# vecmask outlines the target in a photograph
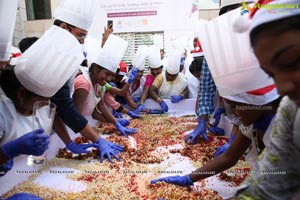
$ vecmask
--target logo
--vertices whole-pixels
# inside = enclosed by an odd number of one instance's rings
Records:
[[[299,4],[276,4],[278,3],[272,4],[265,4],[255,3],[252,7],[245,2],[243,2],[241,9],[241,15],[252,12],[254,10],[260,9],[262,8],[268,10],[270,14],[275,13],[280,13],[293,12],[295,8],[296,9],[299,9]],[[276,11],[276,9],[280,9],[280,11]]]

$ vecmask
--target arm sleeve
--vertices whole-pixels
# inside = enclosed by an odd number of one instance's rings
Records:
[[[150,87],[152,84],[154,80],[154,76],[153,76],[149,74],[149,75],[146,76],[146,81],[144,86],[146,86]]]
[[[57,107],[57,112],[60,117],[68,127],[69,127],[76,133],[81,131],[87,124],[88,123],[86,119],[82,116],[80,112],[78,112],[70,96],[70,89],[68,83],[66,83],[51,99],[51,101],[55,103]]]
[[[74,83],[74,87],[75,91],[77,89],[84,89],[88,91],[89,92],[91,88],[90,84],[88,82],[84,76],[82,75],[80,75],[76,77]]]
[[[114,110],[116,110],[120,107],[120,103],[116,101],[112,94],[109,92],[105,92],[104,99],[106,105],[110,107]]]
[[[152,84],[154,86],[157,88],[160,88],[162,84],[163,79],[162,74],[162,73],[158,75],[154,80]]]
[[[205,58],[204,59],[202,65],[202,69],[200,77],[198,96],[198,111],[197,116],[199,117],[203,115],[206,115],[211,114],[214,110],[214,102],[215,98],[216,88],[214,81],[210,72]]]

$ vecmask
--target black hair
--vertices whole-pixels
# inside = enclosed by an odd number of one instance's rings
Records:
[[[92,73],[93,73],[96,68],[98,71],[98,72],[102,70],[102,69],[106,69],[101,66],[95,63],[92,63],[90,69],[89,67],[89,72]]]
[[[285,18],[267,23],[260,25],[253,29],[250,33],[250,42],[252,47],[256,45],[257,39],[261,33],[265,33],[271,35],[276,35],[281,34],[287,31],[292,30],[300,30],[300,16],[298,13],[298,15]]]
[[[219,12],[219,16],[220,16],[228,12],[237,8],[241,6],[241,4],[239,3],[235,4],[234,4],[222,7]]]
[[[67,24],[65,25],[72,27],[70,28],[75,28],[75,26],[61,20],[57,19],[56,18],[53,24],[57,26],[59,26],[63,23]]]
[[[195,72],[200,72],[201,74],[203,60],[204,58],[204,56],[202,56],[198,57],[194,58],[194,59],[190,65],[189,67],[189,71],[193,74],[197,73]]]
[[[34,43],[40,38],[37,37],[25,37],[27,38],[23,38],[18,44],[20,51],[23,53]]]
[[[19,81],[18,80],[14,72],[14,70],[2,70],[0,77],[0,85],[2,89],[8,98],[9,98],[14,102],[16,102],[17,98],[17,90],[21,87],[23,87]]]

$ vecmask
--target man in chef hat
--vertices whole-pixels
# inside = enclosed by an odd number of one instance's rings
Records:
[[[105,140],[99,139],[99,135],[95,131],[88,123],[86,119],[76,108],[70,95],[73,88],[75,73],[74,76],[68,80],[68,81],[51,99],[57,106],[57,110],[58,116],[62,119],[64,123],[68,126],[76,133],[80,132],[84,136],[92,141],[97,143],[97,146],[100,150],[102,159],[105,156],[110,158],[110,154],[114,154],[115,150],[114,149],[115,145]],[[62,0],[57,8],[55,12],[55,18],[54,25],[66,30],[70,33],[77,39],[79,43],[83,44],[94,17],[97,9],[99,5],[97,0]],[[68,139],[67,141],[63,141],[67,144],[67,149],[74,153],[86,153],[86,149],[80,147],[73,142]],[[65,129],[65,135],[67,132]],[[64,126],[63,124],[60,125]]]
[[[168,107],[164,100],[162,99],[171,99],[172,104],[173,103],[177,103],[184,99],[185,98],[187,98],[188,94],[187,80],[184,74],[180,73],[179,70],[180,68],[181,52],[179,51],[174,50],[174,51],[170,56],[169,60],[168,65],[165,72],[163,72],[156,77],[150,89],[149,93],[150,97],[154,99],[157,103],[159,103],[164,112],[168,112]]]
[[[57,92],[77,69],[83,57],[80,45],[76,39],[66,31],[60,28],[53,26],[30,48],[18,59],[16,65],[11,69],[6,69],[1,72],[0,107],[1,115],[6,116],[0,121],[2,127],[0,139],[1,151],[0,155],[2,160],[6,160],[12,163],[12,159],[20,154],[35,155],[40,155],[48,148],[47,135],[36,133],[43,133],[42,129],[32,131],[32,122],[28,120],[28,115],[32,115],[33,103],[40,100],[47,100]]]
[[[196,113],[198,118],[198,124],[194,131],[193,131],[185,138],[185,142],[190,141],[190,143],[194,143],[196,139],[201,135],[207,141],[206,128],[206,123],[208,119],[208,116],[214,112],[213,117],[215,120],[211,128],[210,126],[210,131],[218,134],[219,130],[218,125],[222,115],[225,111],[224,107],[221,104],[215,111],[214,104],[215,106],[216,87],[215,83],[212,77],[211,72],[207,63],[206,58],[204,58],[202,65],[200,79],[198,97],[198,108]],[[221,11],[223,11],[218,14],[221,15],[231,10],[236,8],[236,5],[241,6],[243,2],[252,2],[252,0],[243,1],[241,0],[221,0]],[[231,133],[235,134],[238,130],[238,126],[235,126]],[[200,39],[202,47],[203,47],[202,43],[206,41]],[[222,66],[222,62],[220,62],[220,66]],[[234,120],[234,123],[238,123],[238,122]],[[198,33],[201,34],[203,31]]]
[[[11,49],[11,45],[16,16],[17,14],[18,0],[2,0],[0,3],[0,27],[1,31],[0,38],[0,70],[7,64],[10,58]]]

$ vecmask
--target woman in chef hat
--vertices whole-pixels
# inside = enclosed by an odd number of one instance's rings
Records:
[[[34,155],[41,155],[48,147],[49,141],[49,137],[43,133],[42,129],[32,131],[32,119],[33,103],[36,101],[47,100],[59,90],[63,85],[77,69],[77,65],[81,63],[82,57],[81,47],[75,38],[63,29],[53,26],[30,48],[17,60],[16,66],[11,69],[3,70],[1,74],[0,83],[1,86],[0,91],[0,114],[2,119],[0,127],[1,163],[8,160],[12,164],[13,158],[21,154]],[[57,129],[55,122],[53,127]],[[51,76],[51,81],[48,80]]]
[[[123,120],[119,121],[114,117],[105,104],[103,96],[106,91],[113,87],[106,82],[110,81],[115,74],[118,68],[118,65],[123,57],[127,48],[128,43],[126,41],[119,37],[111,34],[108,38],[101,51],[95,50],[94,55],[90,54],[90,56],[88,59],[89,69],[82,68],[81,70],[82,74],[76,77],[75,82],[75,90],[73,96],[73,100],[78,110],[85,116],[93,116],[95,119],[103,121],[103,117],[108,121],[114,124],[118,131],[123,135],[131,134],[136,133],[136,129],[128,128],[124,126],[129,124],[124,122]],[[132,82],[135,77],[134,77],[127,81]]]
[[[243,184],[243,189],[238,194],[238,199],[299,199],[300,178],[300,170],[299,166],[300,154],[300,89],[300,75],[299,60],[300,46],[299,39],[300,17],[299,0],[279,0],[277,1],[258,1],[262,8],[254,10],[250,15],[253,21],[246,21],[250,26],[250,40],[252,47],[261,67],[268,75],[274,79],[279,93],[283,98],[277,111],[271,131],[265,144],[266,148],[262,153],[258,161],[257,165],[259,173],[251,173],[249,177]],[[267,6],[271,9],[266,9],[262,6]],[[298,197],[294,196],[298,191]],[[247,26],[242,28],[246,31]],[[242,31],[241,27],[237,28]]]
[[[174,50],[174,52],[170,55],[169,60],[168,67],[167,65],[166,71],[158,75],[155,79],[151,87],[150,88],[149,94],[151,98],[152,98],[159,103],[163,111],[166,112],[168,111],[168,107],[164,100],[162,99],[171,99],[172,104],[173,103],[177,103],[185,98],[187,98],[188,94],[187,80],[184,74],[183,74],[179,72],[181,56],[181,52],[179,51]]]

